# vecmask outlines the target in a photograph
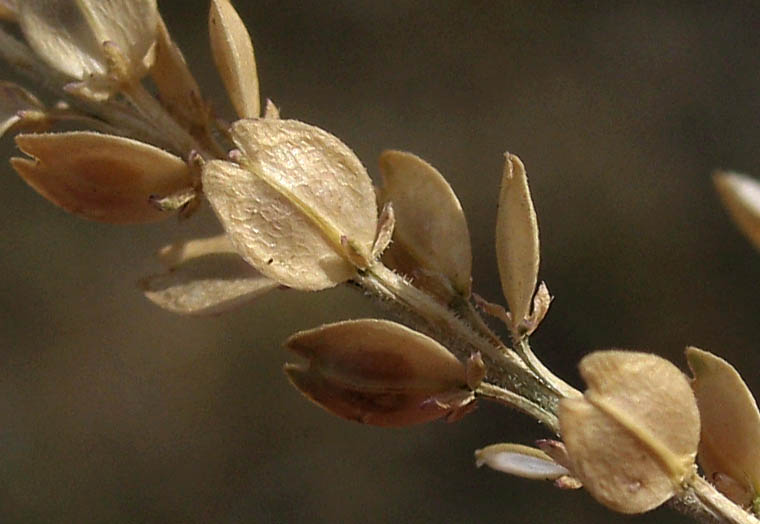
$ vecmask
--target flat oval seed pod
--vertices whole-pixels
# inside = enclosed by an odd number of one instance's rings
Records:
[[[760,182],[744,175],[728,172],[722,172],[714,175],[714,182],[724,205],[734,221],[756,248],[760,250]]]
[[[357,268],[369,266],[377,224],[375,195],[368,175],[355,155],[335,137],[313,126],[292,120],[259,119],[237,121],[232,128],[232,136],[242,153],[239,166],[230,162],[213,161],[206,164],[203,171],[204,190],[216,213],[239,253],[262,273],[286,286],[304,290],[320,290],[351,279]]]
[[[256,118],[260,116],[260,103],[259,86],[253,47],[248,31],[229,0],[212,0],[209,15],[209,28],[211,47],[215,63],[225,86],[234,108],[240,118]]]
[[[466,382],[464,365],[442,345],[428,336],[393,322],[374,319],[362,319],[334,323],[294,334],[285,343],[285,347],[310,360],[322,375],[338,382],[364,390],[415,392],[433,394],[464,386]]]
[[[555,480],[570,473],[566,468],[556,463],[549,455],[538,449],[518,444],[505,443],[491,445],[476,451],[475,455],[477,468],[485,464],[495,470],[532,480]]]
[[[641,513],[657,507],[671,497],[687,477],[694,474],[694,460],[699,439],[699,415],[694,397],[685,376],[668,361],[651,354],[619,351],[600,351],[587,356],[581,361],[580,372],[589,387],[582,399],[563,399],[560,404],[560,429],[572,464],[573,474],[599,502],[614,510],[625,513]]]
[[[312,401],[334,414],[347,419],[380,426],[404,426],[426,422],[443,417],[463,406],[452,406],[438,399],[459,393],[472,394],[465,390],[465,367],[447,350],[433,339],[399,324],[383,320],[362,319],[335,323],[295,334],[286,341],[285,346],[308,360],[308,365],[286,364],[285,371],[294,386]]]
[[[524,166],[517,156],[507,153],[501,185],[496,227],[496,238],[495,245],[499,272],[503,292],[510,310],[512,322],[511,331],[517,333],[521,322],[528,316],[533,295],[536,287],[540,256],[537,220],[531,197]]]
[[[185,260],[174,269],[164,273],[148,277],[140,283],[147,298],[162,308],[175,313],[190,315],[204,315],[217,314],[234,309],[278,287],[277,283],[263,276],[234,253],[214,253]]]
[[[729,498],[743,505],[749,504],[760,491],[760,414],[754,397],[734,367],[724,360],[709,352],[689,346],[686,351],[687,360],[694,376],[691,384],[698,403],[702,425],[698,459],[708,478],[713,478],[716,474],[728,476],[745,489],[722,490]]]
[[[12,166],[26,182],[47,199],[71,213],[93,220],[112,223],[143,223],[165,219],[172,215],[155,208],[148,199],[155,195],[169,195],[193,185],[188,165],[181,159],[158,148],[130,139],[91,132],[69,132],[44,134],[21,134],[16,137],[17,147],[33,159],[15,157],[11,159]]]
[[[302,290],[318,290],[332,287],[349,279],[355,274],[356,269],[336,251],[336,247],[326,239],[319,227],[292,202],[251,171],[230,162],[220,161],[206,162],[203,171],[204,190],[238,253],[250,264],[263,274],[285,286]]]
[[[78,80],[87,80],[92,76],[104,78],[109,71],[109,60],[103,46],[104,42],[111,42],[125,59],[128,70],[129,80],[139,80],[147,71],[145,61],[154,45],[158,19],[156,0],[79,0],[75,2],[68,0],[24,0],[18,4],[18,18],[23,33],[33,50],[53,68]]]
[[[383,182],[381,193],[383,201],[392,202],[396,221],[391,250],[404,249],[422,269],[447,277],[458,292],[466,296],[470,294],[472,257],[470,237],[465,217],[457,197],[442,175],[432,166],[413,154],[399,151],[384,151],[380,157],[379,164]]]

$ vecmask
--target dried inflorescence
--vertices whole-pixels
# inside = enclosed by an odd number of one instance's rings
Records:
[[[585,487],[600,503],[623,513],[646,512],[672,497],[701,504],[705,512],[730,522],[755,522],[749,511],[758,511],[760,415],[754,399],[734,368],[717,356],[691,347],[686,355],[695,378],[691,382],[671,363],[650,354],[615,350],[591,353],[579,365],[589,389],[583,395],[549,371],[531,351],[528,339],[546,315],[552,298],[544,282],[537,287],[540,256],[538,223],[524,165],[516,155],[506,153],[496,218],[495,247],[503,294],[508,308],[487,302],[473,293],[472,254],[467,222],[456,194],[440,172],[413,153],[386,150],[378,159],[382,184],[376,188],[363,164],[343,141],[314,125],[280,117],[278,108],[268,99],[263,113],[253,46],[246,27],[229,0],[210,1],[209,28],[212,55],[238,120],[228,125],[214,113],[160,15],[155,0],[0,0],[0,17],[25,38],[25,43],[0,30],[0,54],[27,76],[54,91],[59,100],[48,106],[26,87],[0,82],[0,135],[14,133],[21,155],[10,162],[22,178],[47,200],[81,217],[111,223],[155,222],[176,215],[187,220],[201,205],[210,204],[223,230],[218,236],[178,240],[158,252],[164,270],[141,281],[146,297],[162,308],[185,315],[219,314],[280,288],[315,292],[347,282],[388,303],[416,329],[381,319],[358,319],[329,324],[293,335],[284,345],[304,361],[285,365],[287,377],[309,399],[337,416],[377,426],[406,426],[443,418],[453,422],[472,410],[477,399],[497,401],[533,416],[556,435],[537,442],[537,448],[511,443],[495,444],[476,451],[477,464],[526,478],[551,480],[561,489]],[[760,243],[760,187],[756,181],[736,174],[720,174],[714,179],[730,213],[754,244]],[[478,308],[504,321],[512,340],[507,344],[485,323]],[[697,477],[695,458],[711,481],[734,502],[729,502]],[[144,83],[149,78],[155,94]]]

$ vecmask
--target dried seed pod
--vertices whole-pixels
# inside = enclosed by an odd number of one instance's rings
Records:
[[[377,226],[376,205],[373,187],[365,169],[349,148],[333,136],[313,126],[290,120],[240,120],[232,126],[232,138],[241,150],[240,165],[216,160],[205,164],[203,171],[204,191],[238,252],[261,273],[289,287],[305,290],[317,290],[334,286],[351,278],[356,272],[355,264],[366,267],[369,263]]]
[[[259,86],[253,47],[248,31],[229,0],[212,0],[209,15],[209,29],[212,53],[218,70],[234,108],[240,118],[258,118],[260,114],[260,103]]]
[[[46,117],[42,103],[32,94],[22,87],[10,82],[0,82],[0,138],[9,131],[14,130],[20,127],[43,127]]]
[[[151,77],[158,91],[161,102],[166,108],[183,126],[192,130],[203,129],[207,126],[210,110],[202,97],[200,89],[184,58],[183,54],[170,35],[163,20],[159,15],[157,30],[155,61],[150,70]]]
[[[558,464],[548,455],[541,450],[520,444],[503,443],[488,446],[475,452],[476,466],[480,467],[484,464],[495,470],[528,479],[537,480],[555,480],[561,477],[570,475],[569,471],[564,467]]]
[[[147,298],[161,307],[175,313],[193,315],[217,314],[233,309],[278,287],[277,283],[263,276],[237,255],[225,235],[179,242],[163,247],[159,253],[159,257],[170,269],[166,273],[150,276],[140,283]]]
[[[561,400],[559,416],[561,431],[572,465],[573,475],[580,479],[588,491],[601,503],[614,510],[625,513],[641,513],[657,507],[671,497],[687,478],[695,473],[694,463],[700,432],[699,415],[694,397],[686,377],[668,361],[651,354],[611,350],[596,352],[585,357],[580,364],[581,375],[589,386],[582,399],[565,399]]]
[[[517,156],[507,153],[501,185],[496,228],[496,240],[495,244],[498,266],[503,292],[510,310],[513,334],[518,335],[520,323],[529,315],[532,298],[536,287],[540,256],[537,219],[531,197],[524,166]]]
[[[396,217],[396,225],[391,248],[393,252],[404,250],[417,266],[424,271],[440,274],[448,278],[456,291],[465,296],[470,295],[472,257],[469,233],[464,213],[454,192],[441,174],[432,166],[413,154],[399,151],[386,151],[381,154],[379,164],[384,183],[380,193],[383,202],[392,202]]]
[[[21,134],[16,137],[17,147],[33,159],[15,157],[11,159],[12,166],[26,182],[48,200],[70,212],[88,219],[113,223],[140,223],[162,220],[172,215],[157,210],[149,201],[151,196],[171,194],[192,185],[188,166],[182,159],[152,146],[131,139],[89,132],[70,132],[43,134]]]
[[[756,248],[760,250],[760,182],[744,175],[730,172],[719,172],[714,175],[713,180],[723,203],[732,218],[739,228],[748,238]]]
[[[398,324],[384,320],[362,319],[331,324],[295,334],[286,341],[284,346],[309,360],[308,366],[289,364],[285,370],[293,384],[306,396],[325,409],[341,417],[379,426],[402,426],[430,421],[445,416],[452,408],[434,400],[443,393],[460,392],[465,386],[465,367],[445,348],[431,338]]]
[[[34,51],[53,68],[90,86],[94,96],[104,97],[117,89],[119,84],[138,81],[146,73],[149,66],[155,41],[158,19],[156,0],[79,0],[75,3],[68,0],[25,0],[18,3],[18,16],[20,25],[25,37]],[[116,53],[120,57],[119,72],[124,77],[107,79],[115,73],[113,59]],[[106,47],[106,43],[113,47],[110,51]]]
[[[733,500],[742,505],[748,505],[760,491],[760,413],[754,397],[734,367],[724,360],[709,352],[690,346],[686,351],[687,360],[694,377],[691,384],[698,404],[702,425],[698,456],[698,461],[709,478],[717,479],[723,477],[723,482],[715,483],[717,487]],[[733,482],[724,478],[729,477]]]

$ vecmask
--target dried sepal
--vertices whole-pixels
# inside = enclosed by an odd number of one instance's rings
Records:
[[[212,0],[209,15],[209,29],[212,53],[218,70],[234,108],[240,118],[258,118],[260,114],[260,103],[259,86],[253,47],[248,31],[229,0]]]
[[[583,399],[561,399],[559,416],[561,432],[571,461],[573,475],[580,479],[588,491],[601,503],[614,510],[625,513],[641,513],[657,507],[671,497],[695,471],[694,463],[699,437],[700,426],[697,405],[686,377],[668,361],[651,354],[612,350],[596,352],[584,358],[580,364],[581,375],[589,386]]]
[[[526,334],[529,335],[535,331],[544,319],[547,313],[553,298],[550,294],[545,282],[541,282],[533,298],[533,305],[532,310],[529,316],[525,321]]]
[[[43,104],[31,93],[22,87],[11,82],[0,82],[0,137],[10,131],[22,128],[37,130],[45,127],[47,120]]]
[[[70,132],[42,134],[21,134],[16,137],[16,143],[20,150],[32,158],[11,158],[11,165],[27,183],[48,200],[74,214],[93,220],[114,223],[141,223],[161,220],[171,216],[155,208],[149,201],[152,195],[169,195],[192,185],[187,164],[180,158],[152,146],[130,139],[91,132]]]
[[[689,347],[686,351],[687,361],[694,377],[691,383],[698,404],[702,425],[698,459],[708,478],[716,480],[716,486],[730,498],[741,505],[748,505],[760,492],[760,416],[755,398],[734,367],[718,356],[694,347]]]
[[[571,474],[567,469],[554,461],[550,456],[538,449],[520,444],[503,443],[491,445],[475,451],[476,467],[486,465],[495,470],[531,480],[555,480]]]
[[[163,247],[158,251],[156,255],[158,259],[166,268],[171,270],[190,260],[208,255],[219,254],[230,254],[237,253],[225,233],[211,237],[190,239],[174,242]]]
[[[351,279],[357,268],[369,266],[377,225],[376,206],[373,188],[365,169],[351,151],[335,137],[315,127],[297,121],[260,119],[237,121],[232,128],[232,138],[240,149],[239,164],[221,161],[210,161],[203,168],[203,184],[205,193],[239,253],[262,273],[286,286],[306,290],[320,290]]]
[[[162,104],[182,125],[193,131],[204,129],[208,124],[210,109],[203,99],[198,84],[188,66],[181,51],[172,38],[162,18],[159,16],[157,30],[155,53],[155,60],[150,70],[150,76],[156,86]]]
[[[183,243],[182,247],[176,246],[168,246],[164,250],[164,256],[169,257],[168,252],[173,252],[175,258],[169,271],[142,279],[141,285],[146,297],[159,306],[174,313],[193,315],[217,314],[233,309],[278,287],[277,283],[259,273],[236,254],[225,250],[225,246],[218,246],[223,249],[214,253],[212,245],[217,243],[216,237]]]
[[[718,172],[713,177],[716,188],[723,204],[736,224],[758,250],[760,248],[760,182],[745,175],[731,172]]]
[[[376,238],[372,249],[371,256],[373,260],[379,259],[390,244],[392,240],[393,233],[395,229],[395,214],[393,206],[391,202],[386,202],[383,206],[378,222],[378,229]]]
[[[285,369],[292,383],[305,395],[320,406],[338,416],[368,424],[383,426],[402,426],[430,421],[445,416],[454,409],[460,409],[472,401],[471,393],[465,390],[465,367],[449,351],[431,338],[398,324],[383,320],[363,319],[335,323],[295,334],[286,341],[285,347],[308,360],[308,365],[288,364]]]
[[[269,99],[267,99],[266,102],[264,114],[264,118],[278,120],[276,119],[280,119],[280,112],[278,107]]]
[[[465,296],[470,295],[472,257],[469,233],[464,213],[454,192],[441,174],[432,166],[413,154],[399,151],[385,151],[380,156],[379,163],[383,184],[380,194],[383,201],[393,203],[396,218],[393,251],[403,250],[423,272],[437,273],[448,278],[456,291]],[[415,277],[414,271],[410,276]]]
[[[524,165],[517,156],[507,153],[501,185],[496,227],[496,239],[495,244],[499,273],[503,292],[511,314],[511,331],[516,336],[520,336],[520,325],[530,312],[531,302],[536,286],[540,255],[537,218],[531,197]]]
[[[68,0],[25,0],[18,3],[18,19],[25,37],[34,51],[54,69],[82,82],[86,87],[82,90],[97,98],[106,97],[125,83],[136,82],[146,73],[149,66],[156,35],[158,16],[156,0],[79,0],[75,3]]]

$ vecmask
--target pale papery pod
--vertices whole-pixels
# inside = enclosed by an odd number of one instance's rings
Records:
[[[16,143],[20,150],[33,158],[11,157],[11,165],[27,183],[48,200],[74,214],[93,220],[112,223],[141,223],[162,220],[172,215],[160,211],[150,203],[150,197],[156,195],[168,195],[191,186],[193,182],[188,166],[182,159],[155,147],[131,139],[91,132],[66,132],[68,133],[23,134],[16,136]]]
[[[463,406],[451,406],[445,402],[436,401],[443,395],[447,397],[460,393],[473,397],[465,388],[465,366],[441,345],[429,337],[398,324],[383,320],[364,319],[335,323],[295,334],[287,340],[284,346],[309,360],[307,365],[287,364],[284,369],[292,383],[301,393],[321,407],[340,417],[372,425],[396,427],[422,423],[445,417],[453,411],[463,411]]]
[[[524,166],[517,156],[507,153],[501,185],[497,218],[495,246],[499,273],[503,292],[510,310],[512,323],[511,330],[517,334],[520,323],[529,315],[532,299],[536,286],[540,259],[538,225]]]
[[[35,126],[41,126],[45,120],[44,107],[40,101],[32,94],[25,89],[13,83],[0,81],[0,138],[9,131],[26,125]]]
[[[207,126],[210,110],[202,97],[200,89],[179,48],[173,40],[162,18],[159,16],[157,28],[155,55],[155,60],[150,70],[150,75],[158,91],[159,97],[165,108],[184,126],[192,130],[203,129]]]
[[[265,275],[286,286],[304,290],[318,290],[334,286],[351,278],[359,267],[368,265],[377,225],[375,196],[369,177],[356,156],[335,137],[313,126],[292,120],[240,120],[232,125],[232,137],[242,153],[239,166],[230,162],[218,161],[207,162],[203,170],[204,191],[234,245],[243,258]]]
[[[719,172],[714,175],[713,179],[718,192],[725,207],[734,221],[756,248],[760,250],[760,182],[745,175],[731,172]]]
[[[559,416],[561,433],[571,461],[573,474],[599,502],[616,511],[627,513],[640,513],[653,509],[672,497],[684,482],[695,473],[694,462],[699,441],[700,421],[696,402],[686,377],[668,361],[651,354],[611,350],[592,353],[580,362],[580,373],[589,386],[582,399],[561,399]]]
[[[248,32],[243,22],[229,0],[212,0],[209,15],[209,28],[211,47],[215,63],[222,79],[233,106],[240,118],[256,118],[260,116],[260,105],[259,84],[253,46]]]
[[[138,81],[147,71],[155,40],[158,22],[158,12],[155,0],[25,0],[18,5],[19,23],[26,39],[34,51],[53,68],[75,79],[91,84],[93,91],[112,91],[118,89],[118,84]],[[115,85],[109,85],[103,80],[115,72],[111,70],[113,56],[105,47],[106,43],[116,49],[124,61],[118,66],[124,78],[113,79]],[[106,96],[111,93],[105,92],[99,96]]]
[[[379,163],[383,184],[380,194],[383,202],[392,202],[396,221],[391,250],[402,249],[410,255],[422,270],[442,275],[449,279],[456,291],[466,296],[470,295],[472,258],[470,238],[466,220],[461,205],[451,187],[440,173],[432,166],[413,154],[400,151],[385,151],[380,155]]]
[[[537,480],[555,480],[561,477],[571,475],[568,470],[554,461],[550,456],[538,449],[520,444],[503,443],[488,446],[475,452],[476,466],[486,465],[495,470],[528,479]]]
[[[717,475],[728,476],[745,489],[727,489],[725,494],[741,505],[748,505],[760,492],[760,414],[755,398],[735,368],[718,356],[694,347],[689,347],[686,351],[687,361],[694,377],[691,383],[698,404],[702,425],[698,460],[709,479]]]
[[[235,253],[225,252],[210,253],[188,257],[165,273],[151,276],[142,280],[141,285],[147,298],[162,308],[175,313],[190,315],[206,315],[222,313],[236,308],[278,287],[277,283],[259,273]]]

